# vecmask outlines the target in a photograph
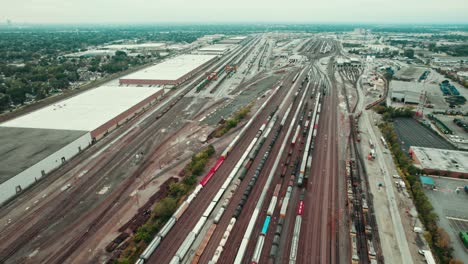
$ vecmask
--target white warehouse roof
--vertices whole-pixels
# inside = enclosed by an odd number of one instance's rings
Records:
[[[423,169],[429,169],[455,172],[466,173],[468,168],[465,166],[468,166],[468,152],[464,151],[429,148],[412,146],[411,149],[412,153],[416,156],[421,165]]]
[[[247,38],[247,36],[234,36],[236,37],[232,37],[229,39],[236,40],[242,40]]]
[[[204,64],[212,59],[216,57],[216,55],[199,55],[187,54],[175,57],[155,65],[125,76],[120,79],[145,80],[176,80],[191,72],[191,71]]]
[[[429,84],[426,84],[418,82],[408,82],[404,81],[392,80],[390,83],[390,85],[392,92],[410,92],[414,93],[419,94],[424,90],[425,86],[429,86]]]
[[[141,44],[116,44],[104,46],[104,48],[110,49],[112,50],[131,49],[159,49],[164,47],[167,45],[164,43],[143,43]]]
[[[206,46],[197,50],[202,51],[214,51],[223,52],[230,49],[233,46],[229,44],[214,44],[212,45]]]
[[[40,109],[31,113],[0,124],[0,126],[5,127],[39,128],[44,129],[76,130],[87,131],[91,131],[152,95],[161,90],[160,88],[148,87],[99,86],[101,87],[90,90],[54,104]]]

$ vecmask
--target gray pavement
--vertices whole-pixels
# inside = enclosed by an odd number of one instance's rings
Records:
[[[391,261],[395,263],[413,263],[413,259],[410,250],[397,203],[395,196],[395,192],[393,188],[392,179],[392,174],[398,174],[393,163],[393,160],[387,156],[384,156],[384,151],[379,139],[371,123],[372,117],[369,115],[370,111],[364,111],[361,117],[361,123],[366,129],[367,135],[374,143],[377,156],[376,161],[383,175],[383,181],[387,198],[387,207],[390,217],[393,231],[398,249],[396,252],[395,248],[390,251],[395,253],[398,251],[399,256],[392,254]],[[380,230],[385,234],[386,230],[386,226],[382,226],[382,222],[379,223],[379,213],[382,221],[382,208],[378,210],[379,203],[375,202],[374,205]],[[382,242],[384,240],[388,241],[387,245],[394,244],[387,239],[393,234],[387,234],[383,236],[380,236]],[[362,89],[358,89],[360,98],[364,98],[362,91]],[[383,253],[390,249],[389,247],[385,248],[382,244]],[[375,193],[375,185],[371,187]],[[363,107],[362,102],[358,106]],[[385,152],[389,152],[386,149]],[[376,195],[374,192],[374,198]]]
[[[430,129],[422,125],[412,118],[396,118],[393,123],[400,142],[399,142],[402,149],[407,154],[410,146],[427,147],[432,148],[447,149],[451,150],[455,149],[452,145],[435,133]]]
[[[425,193],[429,199],[439,217],[439,225],[446,230],[450,236],[454,250],[453,254],[455,258],[464,261],[464,263],[468,263],[468,252],[460,240],[458,235],[461,230],[468,231],[468,194],[461,190],[457,195],[456,191],[457,187],[461,188],[465,185],[468,185],[468,180],[464,180],[439,177],[433,177],[438,191],[429,190],[425,190]]]

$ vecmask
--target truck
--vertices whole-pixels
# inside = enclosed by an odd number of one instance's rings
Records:
[[[466,249],[467,248],[468,250],[468,232],[466,231],[460,231],[459,235]]]

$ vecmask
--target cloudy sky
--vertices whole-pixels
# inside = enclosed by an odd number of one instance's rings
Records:
[[[468,23],[468,0],[301,0],[147,0],[0,0],[0,19],[4,21],[8,18],[15,23],[146,23],[169,22],[333,22],[369,22],[392,23]]]

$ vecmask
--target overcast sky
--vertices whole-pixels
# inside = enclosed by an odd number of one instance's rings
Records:
[[[392,23],[468,23],[468,0],[233,0],[229,1],[223,0],[0,0],[0,18],[2,23],[8,19],[16,23],[146,23],[169,22],[333,22],[369,22]]]

